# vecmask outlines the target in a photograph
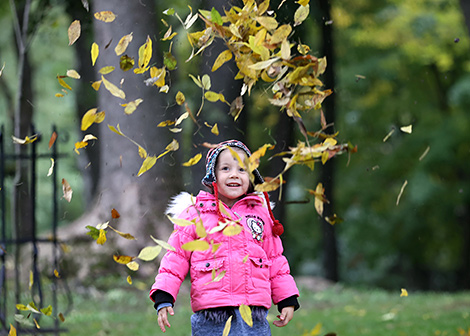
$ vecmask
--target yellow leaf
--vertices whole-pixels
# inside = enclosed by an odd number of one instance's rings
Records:
[[[181,106],[185,101],[185,97],[183,93],[181,91],[177,91],[179,92],[176,95],[176,100],[177,104]],[[176,126],[178,124],[177,122]]]
[[[309,4],[309,0],[300,0],[296,2],[298,3],[298,4],[302,6],[305,6]]]
[[[162,249],[162,247],[158,245],[153,245],[155,246],[149,246],[145,247],[142,249],[137,257],[138,258],[144,261],[150,261],[155,259],[160,253]]]
[[[72,90],[72,89],[63,79],[58,76],[57,77],[57,78],[59,82],[59,84],[63,87],[67,89]]]
[[[170,40],[179,33],[175,32],[172,33],[172,27],[170,26],[166,33],[165,32],[163,39],[162,37],[162,41],[165,41]]]
[[[93,108],[89,110],[83,115],[81,122],[81,130],[84,131],[88,129],[95,121],[97,108]]]
[[[286,39],[287,40],[283,40],[281,44],[281,58],[284,60],[289,60],[291,56],[291,52],[290,45],[289,41]]]
[[[217,123],[212,127],[211,132],[211,133],[215,134],[217,136],[219,135],[219,131],[218,128]]]
[[[170,221],[174,224],[180,226],[185,226],[194,225],[195,223],[191,221],[178,218],[174,218],[169,216],[167,216]]]
[[[179,144],[176,139],[173,139],[171,143],[170,144],[166,146],[166,150],[169,151],[175,151],[179,149]]]
[[[11,324],[10,323],[10,328],[8,336],[17,336],[17,332],[15,327]]]
[[[39,324],[35,318],[33,318],[33,321],[35,324],[36,329],[40,329],[41,328]]]
[[[126,280],[128,283],[128,284],[132,285],[132,279],[130,275],[128,276],[127,276]]]
[[[128,103],[125,108],[124,110],[125,114],[129,115],[133,113],[136,109],[143,101],[144,100],[139,98],[135,100]]]
[[[278,58],[280,57],[276,57],[265,61],[258,62],[251,65],[249,65],[249,68],[256,70],[262,70],[267,68],[280,59]]]
[[[102,82],[101,79],[100,81],[96,81],[91,84],[92,88],[96,91],[98,91]]]
[[[181,124],[181,122],[188,118],[189,114],[190,113],[186,112],[182,114],[177,120],[174,125],[177,126],[180,124]]]
[[[170,126],[175,124],[175,121],[169,120],[165,120],[167,121],[163,121],[158,124],[157,127],[163,127]]]
[[[281,42],[287,38],[290,34],[292,31],[292,27],[289,25],[285,24],[276,29],[276,30],[273,35],[272,35],[270,40],[270,44],[277,44]]]
[[[130,42],[131,42],[133,38],[132,31],[131,33],[122,37],[119,42],[115,48],[115,52],[117,56],[119,56],[123,54],[126,50]]]
[[[138,150],[139,156],[144,159],[146,158],[148,154],[147,153],[145,149],[140,146],[139,145]]]
[[[315,195],[315,199],[314,204],[316,210],[319,215],[322,216],[323,212],[324,200],[324,193],[325,189],[323,187],[322,183],[318,183],[314,194]]]
[[[58,271],[56,270],[58,269],[54,269],[54,275],[56,278],[60,278],[60,275]]]
[[[115,67],[113,66],[106,66],[102,68],[98,71],[98,72],[103,75],[108,74],[114,71],[115,69]]]
[[[80,37],[81,31],[81,25],[79,20],[76,20],[72,22],[68,29],[69,46],[75,43],[76,40]]]
[[[64,97],[64,95],[60,93],[56,93],[55,96],[60,98],[63,97]]]
[[[265,28],[270,31],[274,30],[278,27],[278,23],[274,17],[262,16],[258,16],[260,17],[256,17],[256,21]]]
[[[31,289],[34,283],[34,275],[32,271],[30,271],[29,280],[29,289]]]
[[[139,48],[139,68],[143,69],[147,67],[149,63],[152,56],[152,41],[148,35],[147,38],[146,43]]]
[[[23,145],[32,143],[33,142],[37,140],[38,136],[37,135],[33,135],[30,137],[26,136],[25,139],[21,139],[14,136],[11,136],[14,143]]]
[[[102,245],[106,242],[107,238],[106,237],[106,231],[104,229],[100,229],[99,232],[99,236],[96,242],[97,244]]]
[[[93,42],[91,49],[91,52],[92,66],[94,66],[99,55],[99,47],[97,43]]]
[[[223,231],[222,233],[226,236],[233,236],[237,235],[242,232],[243,227],[241,225],[231,224],[233,225],[228,225]]]
[[[203,225],[202,220],[201,222],[200,220],[196,222],[196,233],[199,238],[205,238],[207,235],[207,233]]]
[[[106,89],[114,96],[123,99],[125,99],[125,93],[116,86],[110,82],[102,76],[101,76],[103,83],[104,84]]]
[[[182,164],[183,166],[187,167],[192,166],[198,163],[202,157],[202,155],[203,154],[199,153],[197,154],[186,162]]]
[[[251,327],[253,327],[253,323],[251,309],[249,306],[242,304],[241,304],[239,308],[240,314],[243,320]]]
[[[211,91],[207,91],[206,93],[205,91],[204,97],[209,101],[213,102],[217,102],[219,99],[219,94],[215,92]]]
[[[113,257],[114,261],[120,264],[128,264],[129,262],[133,261],[134,258],[130,256],[122,255],[113,255]]]
[[[160,240],[155,238],[151,235],[150,234],[151,239],[156,243],[164,248],[168,250],[175,251],[175,248],[165,241]]]
[[[65,178],[62,179],[62,180],[63,198],[67,200],[69,202],[71,202],[72,197],[72,193],[73,193],[72,189],[68,182],[67,182]]]
[[[67,69],[66,75],[71,78],[78,79],[80,79],[81,78],[77,71],[72,69],[68,70]]]
[[[181,248],[186,251],[204,251],[209,249],[210,247],[206,240],[194,240],[192,241],[191,241],[182,245]]]
[[[224,51],[220,53],[214,63],[211,71],[213,72],[215,71],[223,65],[223,64],[232,59],[232,55],[231,51],[227,49],[227,50]]]
[[[96,19],[107,23],[112,22],[115,20],[116,16],[113,12],[109,11],[100,11],[102,12],[97,12],[93,15]]]
[[[112,131],[122,136],[125,136],[120,129],[120,127],[118,123],[116,128],[110,125],[108,125],[108,128]]]
[[[411,134],[412,132],[412,125],[407,125],[409,126],[404,126],[400,128],[401,131],[405,133]]]
[[[245,263],[246,263],[249,257],[249,255],[247,255],[243,258],[242,262]]]
[[[408,295],[408,293],[406,289],[402,288],[401,291],[400,297],[407,297]]]
[[[130,234],[128,233],[124,233],[120,231],[117,230],[111,226],[108,227],[111,229],[122,237],[129,240],[136,240],[136,238]]]
[[[299,6],[294,15],[294,27],[299,25],[308,17],[309,13],[309,5],[307,4],[308,5],[303,5]]]
[[[224,328],[222,336],[228,336],[230,331],[231,327],[232,316],[230,316],[226,322]]]
[[[157,160],[158,159],[154,156],[147,156],[144,161],[139,171],[137,176],[140,176],[154,166]]]

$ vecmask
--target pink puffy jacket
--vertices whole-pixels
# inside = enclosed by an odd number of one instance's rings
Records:
[[[217,201],[213,195],[202,190],[195,199],[194,204],[189,206],[178,217],[189,220],[200,217],[208,234],[204,239],[213,247],[220,243],[220,247],[213,254],[212,249],[191,252],[181,249],[182,244],[198,239],[195,225],[183,226],[176,226],[168,242],[177,250],[167,252],[163,258],[157,275],[150,291],[150,298],[156,290],[162,290],[172,295],[175,300],[181,284],[189,270],[191,278],[191,306],[193,311],[216,307],[248,305],[270,308],[272,300],[275,304],[289,297],[299,295],[294,279],[291,275],[287,259],[282,255],[283,249],[280,238],[272,234],[272,221],[264,200],[260,195],[254,194],[248,195],[233,205],[231,209],[225,206],[225,211],[221,212],[224,218],[239,221],[239,225],[243,225],[243,230],[239,235],[228,236],[219,231],[210,233],[212,229],[218,225]],[[218,281],[214,281],[214,269],[216,278],[222,271],[227,273]]]

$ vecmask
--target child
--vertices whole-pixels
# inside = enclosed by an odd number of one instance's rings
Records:
[[[168,315],[174,315],[173,305],[176,299],[180,286],[189,270],[191,278],[191,306],[194,313],[191,318],[192,336],[222,335],[227,319],[232,316],[230,335],[271,335],[269,323],[266,318],[272,301],[277,304],[280,314],[273,324],[278,327],[286,326],[293,317],[294,310],[300,308],[297,299],[299,293],[294,280],[290,273],[288,261],[282,254],[283,250],[280,235],[283,231],[282,225],[273,218],[267,193],[255,193],[247,171],[239,166],[239,159],[244,160],[252,154],[241,141],[231,140],[219,144],[208,152],[206,159],[206,174],[201,182],[212,192],[200,191],[196,198],[184,193],[176,197],[168,213],[187,220],[202,221],[206,235],[201,234],[201,230],[196,231],[196,225],[180,226],[175,225],[175,230],[168,239],[176,251],[168,251],[161,261],[159,272],[149,294],[158,312],[158,324],[164,333],[169,326]],[[205,240],[210,246],[208,250],[191,252],[180,248],[184,244],[196,240]],[[253,323],[252,328],[241,318],[239,307],[243,304],[251,307]],[[243,227],[240,233],[235,235],[224,234],[219,223]],[[262,183],[263,179],[257,170],[253,170],[254,184]],[[232,150],[238,154],[238,158],[232,154]]]

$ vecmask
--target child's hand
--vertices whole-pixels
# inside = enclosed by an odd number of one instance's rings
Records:
[[[281,312],[281,315],[278,315],[279,321],[274,321],[273,324],[278,327],[283,327],[287,325],[293,317],[294,311],[294,307],[292,306],[287,306],[289,307],[284,307]]]
[[[168,313],[172,316],[174,315],[174,311],[172,307],[163,307],[165,308],[161,308],[158,312],[158,323],[162,331],[162,332],[166,332],[165,326],[170,327],[172,327],[171,326],[168,320]]]

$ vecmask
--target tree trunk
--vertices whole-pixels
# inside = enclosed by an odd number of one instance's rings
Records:
[[[334,160],[330,160],[320,167],[320,180],[323,184],[325,189],[325,195],[330,203],[325,203],[322,221],[323,239],[323,266],[326,279],[337,282],[339,280],[338,267],[338,261],[339,257],[338,253],[336,232],[335,227],[327,222],[324,217],[334,215],[334,182],[335,164]],[[324,24],[330,20],[331,14],[331,6],[329,0],[319,0],[320,8],[323,14],[324,22],[321,24],[322,28],[322,55],[326,56],[328,65],[325,74],[325,86],[334,90],[335,86],[335,59],[333,35],[333,25]],[[326,119],[328,124],[335,122],[335,94],[325,100],[323,105]],[[329,134],[335,132],[330,128],[326,130]]]
[[[132,243],[116,235],[115,245],[106,243],[115,252],[117,248],[128,255],[136,255],[141,248],[151,242],[150,235],[164,239],[168,238],[172,227],[163,214],[170,196],[180,189],[180,164],[174,161],[172,152],[160,158],[152,168],[139,177],[137,175],[143,161],[138,152],[138,147],[126,138],[111,131],[108,126],[119,126],[123,133],[146,149],[149,155],[157,155],[165,151],[165,147],[172,141],[173,135],[164,128],[157,128],[157,124],[162,120],[174,118],[165,107],[157,87],[143,84],[149,73],[138,75],[131,70],[126,72],[120,70],[119,63],[120,57],[115,54],[114,49],[121,37],[132,32],[133,39],[125,53],[134,58],[137,66],[138,60],[138,50],[145,42],[149,35],[155,47],[158,34],[155,25],[156,20],[153,0],[95,0],[91,12],[111,11],[117,15],[116,21],[110,23],[94,20],[95,41],[99,46],[100,53],[95,67],[96,71],[105,66],[114,66],[116,70],[104,76],[108,81],[121,88],[126,94],[125,100],[115,97],[101,84],[98,95],[98,111],[106,111],[105,120],[99,126],[100,136],[94,146],[100,146],[99,162],[91,161],[92,165],[99,164],[99,179],[97,187],[97,196],[93,199],[94,207],[66,230],[61,230],[61,237],[77,236],[77,229],[81,231],[79,235],[83,236],[86,225],[95,225],[111,219],[111,209],[116,209],[122,216],[109,222],[112,226],[120,231],[133,234],[138,240]],[[133,114],[126,115],[121,104],[138,98],[144,99]],[[154,47],[151,64],[156,58],[156,52]],[[101,75],[97,74],[96,80],[101,80]],[[113,236],[113,232],[109,231],[108,236]],[[109,48],[104,47],[110,43]]]

